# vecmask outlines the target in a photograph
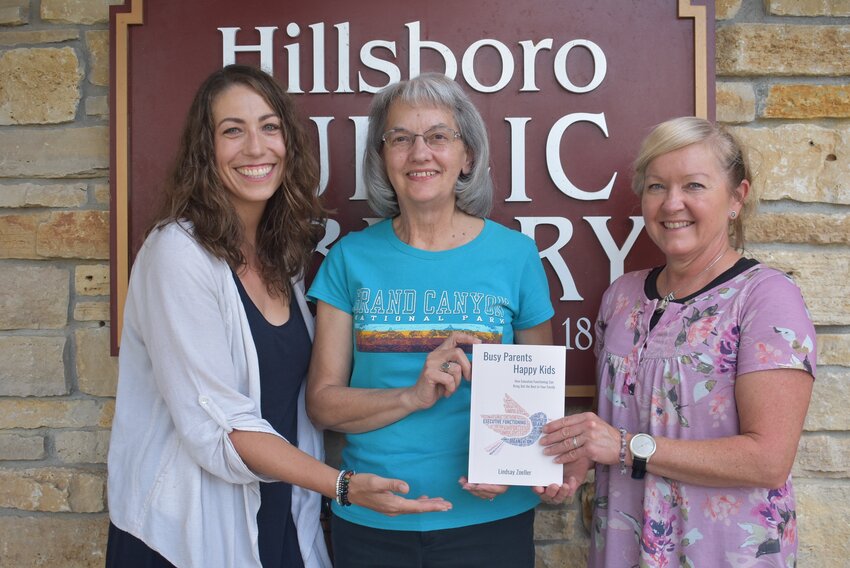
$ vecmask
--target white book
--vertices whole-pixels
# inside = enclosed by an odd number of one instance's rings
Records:
[[[566,348],[562,346],[495,344],[474,344],[472,362],[469,462],[468,478],[471,483],[534,486],[543,486],[562,483],[562,465],[553,462],[554,456],[544,455],[539,439],[542,435],[541,429],[547,422],[564,417],[566,365]]]

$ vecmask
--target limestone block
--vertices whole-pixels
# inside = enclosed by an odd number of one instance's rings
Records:
[[[754,121],[755,116],[755,93],[752,85],[748,83],[732,82],[718,82],[716,86],[716,113],[717,121],[727,123],[742,123]]]
[[[73,121],[81,96],[79,84],[82,74],[75,51],[69,47],[62,48],[35,48],[13,49],[0,54],[0,75],[4,78],[0,85],[0,125],[35,124],[51,124]]]
[[[107,126],[60,128],[55,129],[21,128],[0,130],[0,145],[3,149],[0,159],[0,177],[36,177],[51,178],[74,177],[97,177],[105,175],[109,165],[109,132]]]
[[[54,434],[54,443],[56,454],[60,461],[65,464],[106,463],[110,434],[106,429],[96,431],[59,431]]]
[[[0,398],[0,429],[22,428],[26,429],[45,428],[84,428],[93,426],[104,427],[111,425],[111,417],[114,412],[114,406],[111,401],[101,401],[86,399],[76,399],[56,400]]]
[[[718,20],[727,20],[735,17],[740,9],[742,0],[715,0],[715,18]]]
[[[31,511],[91,513],[105,511],[105,471],[91,471],[71,469],[47,468],[35,468],[31,469],[0,469],[0,507]]]
[[[96,264],[94,265],[78,265],[75,269],[75,291],[77,295],[92,296],[109,295],[109,266],[102,264]]]
[[[803,119],[818,118],[850,118],[850,85],[819,85],[797,84],[782,84],[770,86],[762,116],[769,118]]]
[[[111,428],[115,410],[115,402],[113,398],[104,402],[102,406],[98,421],[98,426],[102,428]]]
[[[799,214],[793,213],[766,213],[757,215],[747,222],[746,233],[746,242],[771,243],[783,242],[821,245],[828,244],[850,244],[850,215],[845,213],[832,215],[808,213]]]
[[[83,392],[97,396],[115,396],[118,375],[117,358],[110,355],[110,338],[109,327],[79,329],[75,332],[76,354],[76,367],[79,389]]]
[[[36,435],[34,436],[8,433],[0,433],[0,460],[40,460],[46,458],[45,443],[45,437]],[[0,559],[2,559],[2,552],[0,552]]]
[[[78,208],[85,204],[87,199],[87,188],[86,183],[51,184],[23,183],[21,184],[0,184],[0,208],[48,207],[65,208]]]
[[[90,302],[77,302],[74,308],[74,320],[79,321],[97,321],[106,322],[110,320],[110,306],[108,302],[104,301],[92,301]]]
[[[535,545],[536,556],[535,561],[535,568],[586,568],[588,555],[588,543],[586,539],[584,541],[574,542],[566,542],[539,544]]]
[[[850,41],[850,26],[825,25],[753,24],[730,24],[716,31],[716,71],[719,76],[767,76],[794,76],[840,76],[850,74],[850,50],[846,49]]]
[[[108,23],[109,19],[109,5],[124,4],[124,0],[42,0],[40,15],[43,20],[55,23],[91,24]]]
[[[818,361],[819,365],[838,365],[846,367],[850,367],[850,334],[818,334]]]
[[[534,540],[561,540],[569,538],[576,533],[576,523],[577,513],[573,504],[568,504],[560,507],[544,505],[538,506],[535,513],[534,530]]]
[[[812,124],[787,124],[778,127],[766,128],[733,127],[732,131],[749,150],[751,164],[755,173],[754,182],[760,190],[762,200],[792,199],[803,202],[816,202],[840,204],[850,204],[850,125],[839,128],[826,128]]]
[[[6,330],[15,329],[57,329],[66,326],[69,297],[69,273],[67,269],[52,266],[14,265],[4,264],[0,274],[0,290],[5,291],[0,296],[0,329]]]
[[[109,259],[109,213],[105,211],[70,211],[68,212],[53,212],[39,225],[37,233],[37,252],[41,257],[54,258]]]
[[[765,2],[767,13],[774,15],[785,16],[850,16],[850,0],[766,0]]]
[[[0,566],[9,567],[103,568],[104,564],[108,524],[108,516],[104,514],[87,514],[85,515],[70,515],[6,516],[0,517],[0,532],[3,536],[3,546],[0,546]]]
[[[87,116],[100,117],[105,119],[109,118],[108,98],[105,96],[90,96],[85,99],[85,112]]]
[[[819,368],[815,382],[812,397],[803,429],[808,432],[821,431],[845,431],[850,430],[850,414],[847,410],[850,405],[850,369],[827,368],[826,370]]]
[[[806,434],[801,440],[798,450],[794,471],[794,477],[843,478],[850,478],[850,439],[832,434]]]
[[[850,272],[850,253],[831,249],[820,250],[815,253],[783,250],[758,245],[749,247],[754,257],[771,266],[790,274],[794,279],[800,288],[816,325],[850,325],[850,280],[844,276]]]
[[[29,23],[29,0],[0,0],[0,25],[12,26],[13,25],[23,25]]]
[[[94,85],[103,86],[109,86],[109,31],[105,30],[86,31],[85,40],[89,53],[90,69],[88,75],[88,81]]]
[[[52,337],[26,336],[0,336],[0,351],[3,355],[0,359],[0,396],[48,396],[63,395],[69,392],[65,379],[63,353],[66,340],[64,336]]]
[[[12,214],[10,215],[0,215],[0,258],[8,258],[31,259],[38,258],[37,249],[37,229],[40,222],[45,216],[41,214],[26,214],[20,215]]]
[[[79,38],[79,31],[72,29],[48,29],[46,30],[24,31],[6,31],[0,32],[0,46],[7,46],[58,43],[75,40]],[[1,14],[3,9],[0,9]]]
[[[850,486],[846,483],[838,485],[826,481],[822,482],[802,480],[794,484],[797,500],[797,521],[800,539],[798,565],[802,567],[833,567],[846,566],[850,553],[850,508],[843,505],[850,499]]]
[[[105,206],[109,206],[110,202],[110,188],[108,184],[96,184],[94,187],[94,194],[95,200],[97,204]]]

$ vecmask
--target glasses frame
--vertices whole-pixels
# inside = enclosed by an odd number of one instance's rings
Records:
[[[454,141],[462,138],[462,135],[457,131],[449,127],[438,125],[430,128],[423,133],[416,133],[403,128],[393,128],[383,133],[381,139],[384,144],[391,150],[404,151],[410,151],[414,146],[417,137],[422,137],[423,141],[427,147],[433,151],[440,151],[445,149]],[[428,142],[427,136],[435,130],[444,130],[450,132],[452,136],[445,145],[434,147]],[[387,139],[388,136],[397,132],[404,132],[410,134],[411,138],[409,145],[393,146]]]

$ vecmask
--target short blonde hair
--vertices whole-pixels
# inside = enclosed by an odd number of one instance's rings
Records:
[[[634,163],[632,190],[641,197],[645,184],[646,170],[649,164],[657,157],[693,144],[705,143],[713,150],[719,161],[722,168],[728,175],[731,191],[735,191],[744,179],[750,182],[750,190],[746,196],[737,195],[742,204],[741,212],[729,223],[729,236],[731,244],[737,249],[742,249],[745,243],[744,234],[745,221],[754,213],[758,200],[752,184],[752,176],[745,150],[738,140],[724,128],[704,119],[693,117],[679,117],[658,124],[642,142],[638,156]]]

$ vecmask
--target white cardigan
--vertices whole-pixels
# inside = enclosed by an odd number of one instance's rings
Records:
[[[264,480],[248,469],[227,436],[234,429],[278,434],[260,416],[260,386],[257,356],[244,309],[229,266],[205,251],[192,237],[189,223],[172,223],[148,236],[134,263],[124,314],[117,397],[108,460],[108,487],[110,518],[117,527],[139,538],[179,568],[260,567],[256,515],[260,504],[259,481]],[[306,568],[329,568],[330,564],[319,522],[320,495],[293,485],[292,511]],[[321,435],[306,417],[303,385],[298,402],[298,448],[320,460],[324,459]],[[294,296],[312,338],[314,325],[304,299],[303,282],[293,283]]]

